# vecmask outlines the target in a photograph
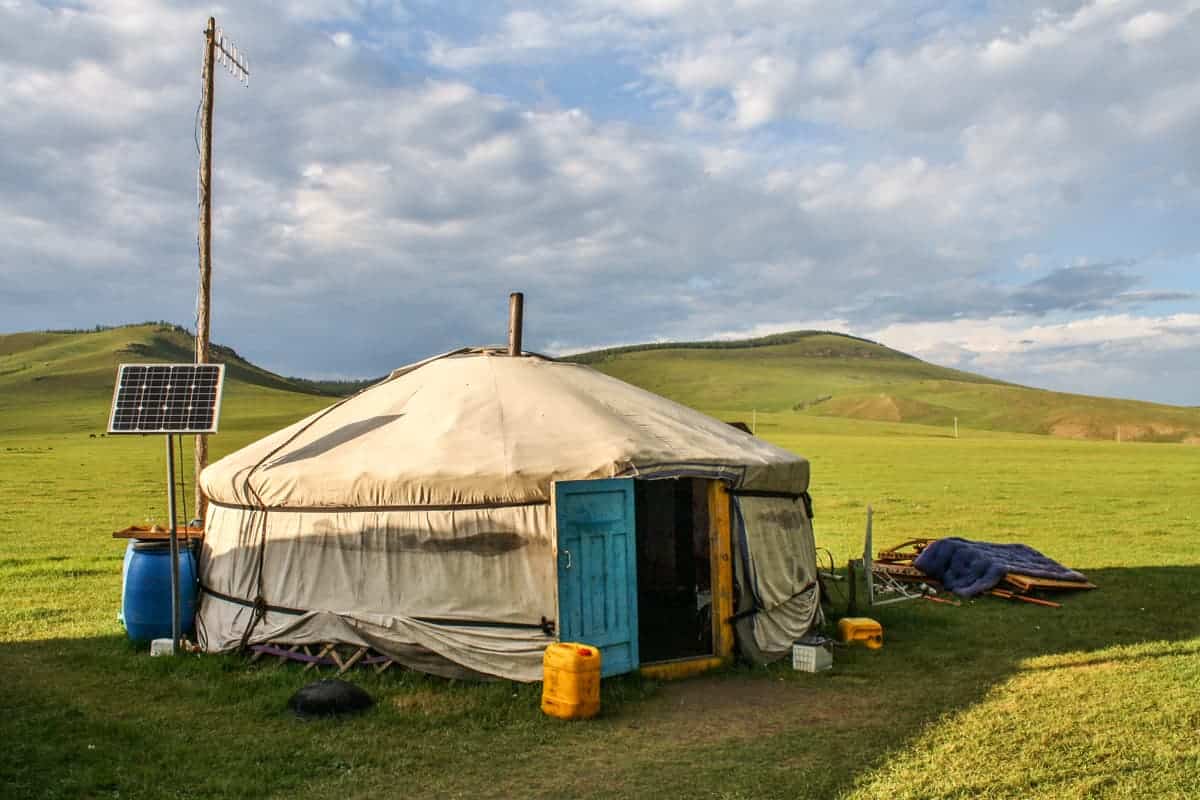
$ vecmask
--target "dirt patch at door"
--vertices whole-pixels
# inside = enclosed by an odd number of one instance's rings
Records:
[[[623,727],[646,732],[660,731],[691,740],[718,740],[749,738],[809,725],[860,727],[871,722],[875,708],[870,698],[860,690],[831,686],[828,678],[816,677],[811,681],[788,678],[714,676],[665,683],[656,699],[640,709]]]

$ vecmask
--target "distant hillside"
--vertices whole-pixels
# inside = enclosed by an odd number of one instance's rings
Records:
[[[86,331],[51,331],[0,335],[0,432],[70,430],[103,430],[118,363],[154,362],[192,362],[195,340],[186,329],[167,323],[145,323]],[[226,395],[251,405],[260,401],[275,405],[282,396],[296,397],[300,409],[321,405],[320,396],[331,397],[335,384],[285,378],[251,364],[231,348],[214,343],[211,348],[212,361],[226,364]]]
[[[962,427],[1094,439],[1121,439],[1128,440],[1200,443],[1200,409],[1061,393],[1021,386],[934,365],[866,339],[828,332],[800,331],[741,341],[662,343],[599,350],[567,357],[686,404],[717,415],[745,414],[756,410],[947,426],[957,417]]]
[[[125,362],[191,362],[194,357],[195,339],[189,331],[177,325],[161,322],[146,323],[89,330],[51,331],[0,335],[0,380],[28,380],[69,389],[102,384],[110,390],[116,365]],[[212,342],[209,356],[213,362],[226,364],[227,379],[289,391],[319,393],[316,382],[279,376],[252,364],[230,347]]]
[[[847,334],[813,330],[787,332],[740,340],[719,340],[636,344],[595,350],[568,356],[563,360],[592,364],[616,356],[658,350],[739,350],[787,345],[799,345],[801,350],[813,355],[859,357],[875,357],[882,356],[918,360],[912,356],[890,349],[871,340]]]
[[[347,396],[384,379],[387,375],[382,375],[376,378],[353,380],[311,379],[296,377],[285,378],[290,383],[302,387],[314,394],[336,397]]]
[[[1200,443],[1200,409],[1084,396],[1033,389],[931,364],[865,339],[827,332],[801,331],[739,341],[646,344],[596,351],[568,358],[723,418],[747,418],[753,410],[951,427],[956,417],[964,428],[1099,439],[1122,438],[1126,440]],[[0,335],[0,434],[103,430],[117,363],[192,360],[193,338],[186,329],[167,323],[148,323],[87,331],[49,331]],[[231,404],[221,424],[278,427],[372,382],[314,381],[280,376],[249,363],[232,348],[213,345],[213,359],[227,365],[226,401]]]

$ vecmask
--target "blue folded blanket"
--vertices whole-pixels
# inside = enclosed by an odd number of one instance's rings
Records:
[[[914,560],[913,565],[957,595],[966,598],[984,593],[996,586],[1008,572],[1037,577],[1071,581],[1086,582],[1085,576],[1064,566],[1026,545],[977,542],[955,537],[948,537],[936,541],[930,545]]]

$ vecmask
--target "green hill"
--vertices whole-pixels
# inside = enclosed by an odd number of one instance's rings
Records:
[[[1200,409],[1062,393],[1025,387],[934,365],[868,340],[836,333],[801,331],[741,341],[668,343],[607,349],[570,356],[570,360],[587,363],[607,373],[702,410],[728,418],[760,411],[951,426],[957,416],[960,426],[976,429],[1053,435],[1073,438],[1114,439],[1119,433],[1123,440],[1200,443]]]
[[[956,417],[964,428],[1096,439],[1116,439],[1118,427],[1124,440],[1200,443],[1200,409],[1060,393],[1024,387],[934,365],[868,340],[835,333],[803,331],[739,341],[647,344],[578,354],[568,358],[720,417],[748,419],[754,412],[951,427]],[[103,431],[118,362],[191,361],[194,341],[187,330],[167,323],[146,323],[91,331],[50,331],[0,335],[0,434]],[[213,359],[228,365],[222,429],[273,430],[362,386],[367,382],[323,382],[278,376],[247,361],[231,348],[213,345]]]
[[[51,331],[0,335],[0,433],[100,432],[105,429],[117,363],[158,362],[191,362],[194,351],[194,338],[185,329],[166,323],[148,323],[87,331]],[[239,424],[251,424],[251,420],[269,423],[277,419],[283,424],[330,402],[329,392],[313,382],[282,377],[249,363],[230,348],[215,344],[211,349],[212,361],[226,364],[225,407],[236,407],[238,414],[222,416]]]

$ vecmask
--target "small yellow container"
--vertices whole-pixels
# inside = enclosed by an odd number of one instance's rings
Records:
[[[847,617],[838,621],[838,638],[843,642],[851,643],[858,641],[864,642],[869,649],[880,649],[883,645],[883,631],[880,623],[870,618],[854,617]]]
[[[600,686],[601,654],[598,648],[580,643],[555,643],[546,648],[543,661],[543,690],[541,708],[547,715],[563,719],[587,719],[595,716],[600,710]]]

